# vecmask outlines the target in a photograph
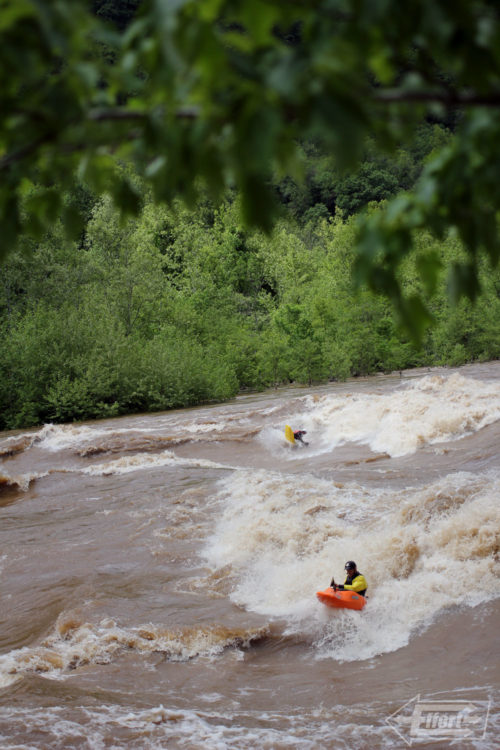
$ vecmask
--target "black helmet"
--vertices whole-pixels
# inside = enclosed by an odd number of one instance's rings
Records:
[[[348,570],[353,570],[357,568],[356,563],[353,561],[347,561],[345,565],[345,569]]]

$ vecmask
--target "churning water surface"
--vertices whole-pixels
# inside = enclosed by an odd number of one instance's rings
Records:
[[[407,745],[386,719],[417,695],[489,703],[488,729],[467,739],[467,747],[491,749],[497,746],[500,700],[498,662],[499,641],[500,555],[498,498],[500,487],[500,362],[451,369],[420,370],[311,388],[293,388],[241,397],[222,405],[73,425],[46,425],[40,430],[0,434],[0,580],[0,747],[5,750],[143,748],[399,748]],[[363,612],[329,610],[316,600],[315,592],[343,574],[345,560],[354,559],[369,582],[369,601]],[[307,430],[308,447],[292,446],[284,440],[285,423]],[[413,738],[413,746],[437,748],[435,741]],[[465,740],[440,740],[439,747],[462,747]]]

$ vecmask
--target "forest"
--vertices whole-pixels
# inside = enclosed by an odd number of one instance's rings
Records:
[[[357,174],[339,178],[329,160],[310,144],[303,151],[307,179],[301,186],[287,178],[273,185],[282,203],[282,214],[271,234],[242,225],[236,192],[216,207],[208,198],[189,209],[180,202],[169,207],[157,205],[140,179],[129,172],[144,200],[139,215],[123,219],[108,195],[97,197],[80,184],[64,197],[68,203],[78,203],[88,218],[78,241],[68,241],[60,221],[38,243],[29,238],[3,262],[0,286],[0,429],[10,429],[52,421],[83,420],[140,411],[163,410],[233,397],[243,389],[259,389],[291,382],[306,384],[426,365],[451,365],[500,357],[500,273],[492,273],[485,262],[481,274],[482,292],[474,304],[465,299],[453,306],[447,296],[445,269],[464,255],[460,239],[451,233],[441,242],[424,230],[415,231],[414,250],[400,269],[400,282],[409,293],[419,290],[419,260],[430,255],[439,259],[442,270],[429,304],[433,319],[420,347],[415,345],[387,299],[353,283],[358,212],[363,209],[374,215],[383,209],[385,199],[415,178],[434,140],[449,137],[439,125],[423,127],[419,148],[400,151],[395,160],[376,161],[368,153]]]
[[[487,95],[450,88],[450,78],[428,66],[449,98],[442,107],[443,91],[416,91],[431,104],[412,111],[412,128],[402,125],[408,113],[398,100],[389,119],[374,105],[372,122],[362,110],[363,90],[348,86],[353,69],[339,69],[343,88],[309,95],[306,103],[291,85],[293,55],[317,51],[292,23],[286,35],[279,30],[280,4],[259,23],[236,4],[243,20],[235,24],[211,23],[221,3],[210,3],[198,19],[207,43],[198,68],[205,76],[206,130],[200,109],[169,112],[159,93],[176,77],[166,78],[170,57],[153,54],[145,42],[159,43],[147,15],[133,23],[140,1],[97,0],[89,5],[92,17],[109,29],[88,51],[78,34],[78,20],[54,16],[54,25],[70,23],[74,43],[50,69],[52,50],[37,52],[32,27],[38,11],[28,2],[5,18],[4,35],[14,48],[20,39],[31,44],[34,64],[20,73],[31,80],[4,79],[2,105],[11,112],[0,129],[2,259],[0,289],[0,429],[5,430],[52,422],[100,418],[134,412],[162,410],[231,398],[244,389],[261,389],[292,383],[307,384],[420,366],[451,365],[500,357],[500,283],[495,198],[497,173],[487,151],[497,154],[497,114],[465,114],[463,104]],[[237,50],[260,70],[263,48],[288,56],[285,77],[258,80],[240,56],[241,76],[222,63],[212,42],[224,32],[224,52]],[[373,56],[368,77],[401,83],[403,96],[412,99],[416,84],[409,65],[421,65],[415,50],[404,63]],[[179,52],[191,56],[195,38],[180,35]],[[165,11],[165,35],[175,32],[174,16],[182,9]],[[235,113],[234,132],[222,120],[224,108]],[[25,112],[18,112],[18,91],[30,99]],[[279,130],[293,144],[293,159],[280,141]],[[187,77],[180,64],[179,89],[186,96]],[[193,77],[192,96],[200,104],[200,81]],[[494,38],[485,31],[483,49],[494,50]],[[296,109],[297,129],[291,131],[290,101]],[[324,117],[327,99],[337,103],[321,122],[314,109]],[[271,120],[278,94],[281,120]],[[351,21],[346,17],[346,39],[351,40]],[[85,99],[91,109],[78,120]],[[95,109],[102,100],[116,109]],[[244,33],[255,33],[255,50]],[[232,96],[248,103],[236,109]],[[455,172],[469,160],[471,169]],[[362,32],[355,49],[363,50]],[[225,89],[211,90],[222,79]]]

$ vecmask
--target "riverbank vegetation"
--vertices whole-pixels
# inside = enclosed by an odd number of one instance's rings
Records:
[[[499,357],[500,275],[486,266],[481,270],[482,293],[474,305],[464,298],[456,307],[448,303],[444,269],[464,258],[460,240],[450,232],[441,242],[424,230],[415,231],[413,252],[400,269],[400,282],[408,296],[422,291],[418,269],[431,258],[443,271],[428,302],[434,321],[417,349],[387,300],[353,284],[357,215],[334,205],[335,174],[313,150],[307,164],[312,174],[304,189],[289,180],[274,186],[282,194],[283,214],[270,235],[242,226],[237,194],[230,194],[218,208],[207,199],[188,211],[180,202],[169,208],[156,205],[146,187],[132,176],[143,199],[139,216],[122,220],[110,197],[95,197],[80,184],[64,197],[68,206],[78,201],[87,221],[79,240],[69,242],[58,220],[38,243],[28,238],[3,264],[0,286],[0,429],[8,429],[46,422],[96,418],[132,412],[165,409],[232,397],[242,389],[259,389],[293,381],[305,383],[424,365],[455,364]],[[363,176],[352,175],[352,185],[359,179],[358,201],[377,198],[382,180],[374,180],[370,191]],[[367,210],[374,216],[384,208],[372,199]],[[376,173],[375,166],[367,162],[361,174]],[[386,174],[398,172],[394,164],[386,166]]]
[[[231,397],[243,389],[258,389],[290,382],[309,383],[424,365],[455,364],[499,357],[500,281],[499,258],[500,17],[489,0],[425,1],[403,9],[396,0],[381,4],[322,1],[311,5],[256,0],[250,13],[248,1],[160,3],[147,0],[75,0],[69,13],[65,4],[6,1],[1,23],[0,121],[0,429],[177,407]]]

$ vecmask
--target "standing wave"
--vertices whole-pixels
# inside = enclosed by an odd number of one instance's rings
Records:
[[[393,457],[408,455],[425,445],[460,439],[500,419],[500,388],[496,385],[465,377],[457,373],[450,376],[432,375],[421,378],[390,393],[354,393],[338,395],[308,396],[303,399],[307,410],[297,419],[311,434],[320,435],[316,443],[325,450],[347,442],[365,443],[375,452],[388,454]]]
[[[86,622],[73,613],[68,612],[60,614],[53,633],[36,646],[17,649],[0,656],[0,688],[15,683],[28,673],[37,673],[53,679],[62,679],[70,671],[89,664],[109,664],[124,650],[135,651],[142,654],[162,653],[169,661],[186,661],[199,656],[216,657],[229,648],[244,649],[268,635],[268,627],[242,629],[225,627],[218,624],[212,624],[181,628],[172,628],[151,624],[130,628],[121,627],[111,619],[104,619],[97,623]]]
[[[222,481],[219,497],[220,517],[203,553],[212,571],[229,569],[232,580],[230,597],[237,604],[262,615],[286,619],[288,631],[310,633],[316,643],[318,654],[344,660],[364,659],[405,646],[412,636],[452,606],[473,606],[500,596],[500,520],[495,506],[500,489],[500,476],[497,472],[481,476],[463,472],[449,475],[424,487],[396,491],[351,484],[341,485],[311,476],[292,477],[266,472],[239,471]],[[355,559],[369,582],[369,601],[362,613],[330,611],[315,601],[315,591],[328,585],[333,573],[340,582],[346,559]]]

